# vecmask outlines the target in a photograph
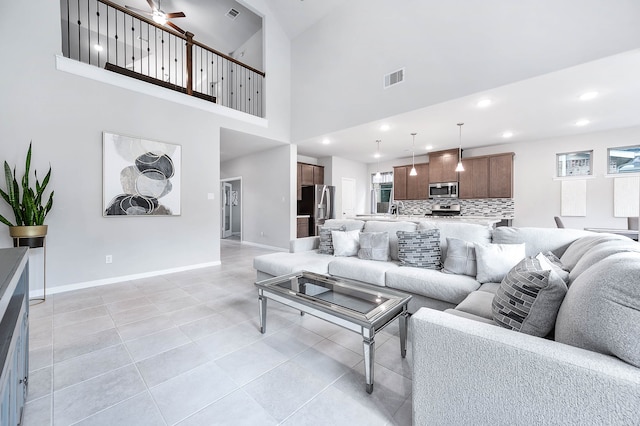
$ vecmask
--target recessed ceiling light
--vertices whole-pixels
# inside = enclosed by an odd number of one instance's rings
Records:
[[[590,121],[586,119],[580,119],[574,124],[577,126],[584,126],[590,123]]]
[[[380,126],[380,130],[383,131],[388,131],[390,128],[391,127],[387,124],[383,124]]]
[[[381,156],[381,154],[379,153],[375,153],[374,156],[374,158],[380,158]]]
[[[433,148],[433,146],[432,145],[428,145],[424,148],[427,150],[432,150]]]
[[[595,98],[598,96],[598,92],[594,91],[590,91],[592,92],[587,92],[582,94],[579,98],[582,101],[590,100]]]
[[[95,50],[99,52],[103,51],[103,47],[99,44],[95,44],[94,47]]]
[[[490,106],[492,103],[493,102],[489,99],[483,99],[477,103],[477,107],[482,108],[484,108]]]
[[[327,138],[325,138],[322,140],[322,144],[326,145],[330,144],[330,140]]]
[[[514,134],[510,131],[505,131],[504,133],[503,131],[502,137],[505,138],[511,138],[513,135]]]

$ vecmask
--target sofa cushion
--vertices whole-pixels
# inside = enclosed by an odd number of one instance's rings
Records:
[[[385,275],[388,270],[394,269],[398,269],[398,264],[394,262],[384,262],[360,259],[356,257],[347,257],[335,258],[328,264],[328,271],[330,275],[359,281],[380,286],[385,286]]]
[[[505,275],[517,264],[525,257],[525,244],[488,244],[474,243],[475,250],[476,254],[477,270],[476,280],[481,283],[496,282],[501,282]]]
[[[587,269],[593,265],[601,261],[605,258],[613,254],[627,252],[640,252],[640,244],[628,239],[622,240],[617,240],[609,241],[605,244],[600,243],[587,250],[574,266],[569,275],[570,281],[574,280]]]
[[[612,234],[598,234],[590,233],[592,234],[577,239],[571,244],[568,247],[565,252],[561,255],[560,259],[563,265],[570,270],[573,270],[580,259],[585,255],[587,251],[598,245],[611,241],[622,240],[629,240],[625,237]]]
[[[508,227],[497,227],[493,232],[493,243],[500,244],[513,244],[526,243],[526,256],[533,256],[540,252],[552,251],[558,256],[562,256],[569,245],[579,238],[584,236],[593,235],[593,233],[588,231],[569,229],[521,227],[522,228]]]
[[[350,231],[355,230],[361,231],[365,225],[365,221],[360,220],[356,219],[329,219],[325,221],[324,226],[333,227],[340,227],[344,226],[346,231]]]
[[[558,257],[551,251],[547,251],[541,254],[545,256],[546,260],[550,263],[552,268],[568,286],[570,278],[568,269],[563,265]]]
[[[446,259],[447,253],[447,237],[457,238],[465,241],[483,243],[487,244],[491,242],[492,228],[486,225],[449,221],[421,221],[418,226],[418,230],[437,228],[440,230],[440,238],[441,256]]]
[[[569,289],[560,309],[555,326],[555,341],[617,357],[639,368],[640,367],[640,254],[630,252],[614,254],[593,265],[575,279]]]
[[[373,221],[367,221],[362,232],[389,232],[390,256],[392,260],[399,260],[398,255],[398,246],[397,231],[415,231],[417,227],[417,224],[413,222],[401,221],[395,222]]]
[[[318,253],[316,250],[293,253],[289,253],[281,252],[268,254],[255,257],[253,261],[253,267],[257,270],[272,276],[278,276],[300,271],[304,270],[327,275],[329,262],[333,260],[333,256]]]
[[[439,270],[441,267],[440,244],[439,229],[429,229],[431,230],[413,231],[409,232],[405,231],[397,231],[398,243],[398,256],[402,266],[409,266],[422,268],[435,269]]]
[[[450,237],[447,237],[447,254],[443,264],[443,272],[447,273],[468,275],[475,277],[477,274],[477,267],[474,243]]]
[[[333,241],[331,231],[346,231],[346,228],[343,226],[338,227],[322,226],[319,231],[319,241],[318,252],[322,254],[326,254],[333,255],[334,253]]]
[[[434,299],[440,300],[454,304],[458,304],[470,293],[478,289],[480,285],[473,277],[462,275],[444,274],[439,271],[430,269],[407,267],[401,267],[392,269],[386,271],[386,285],[389,287],[425,296]]]
[[[360,247],[358,251],[358,258],[363,259],[381,261],[388,261],[390,258],[389,253],[390,249],[389,242],[389,236],[388,232],[361,232],[359,237]]]
[[[505,277],[495,295],[492,303],[493,319],[502,327],[539,337],[543,337],[549,334],[553,328],[558,311],[567,290],[566,284],[553,269],[542,253],[535,257],[527,257],[517,264]]]
[[[493,321],[492,303],[494,296],[492,293],[478,290],[471,293],[459,304],[456,306],[455,310],[466,312]]]
[[[334,250],[334,256],[356,256],[358,252],[359,248],[359,239],[360,231],[356,230],[350,231],[331,231],[332,235],[333,244]]]
[[[454,309],[447,309],[443,312],[453,315],[464,318],[470,319],[474,321],[480,322],[496,326],[498,325],[492,320],[494,319],[489,319],[467,312]]]

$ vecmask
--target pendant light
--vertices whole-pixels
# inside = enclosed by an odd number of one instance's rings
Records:
[[[411,133],[412,137],[413,137],[412,150],[412,167],[409,174],[411,176],[416,176],[417,174],[417,172],[415,168],[415,137],[417,133]]]
[[[380,144],[381,140],[376,140],[377,146],[377,151],[376,155],[377,161],[377,172],[375,176],[375,179],[379,182],[381,178],[380,167]]]
[[[462,127],[465,123],[456,123],[459,127],[459,160],[457,166],[455,170],[457,172],[461,172],[465,171],[461,161],[461,137]]]

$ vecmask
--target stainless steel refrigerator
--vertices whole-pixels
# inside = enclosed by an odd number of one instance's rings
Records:
[[[314,185],[302,187],[302,198],[300,211],[310,215],[310,235],[319,235],[319,229],[327,219],[335,218],[335,187],[328,185]]]

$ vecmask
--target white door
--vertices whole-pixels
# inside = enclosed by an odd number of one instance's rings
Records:
[[[227,182],[223,182],[221,186],[221,195],[222,193],[221,202],[222,204],[221,208],[222,238],[229,238],[232,234],[232,220],[233,210],[231,201],[232,189],[232,185]]]
[[[342,178],[342,194],[341,198],[342,206],[342,216],[343,218],[355,216],[355,210],[356,188],[356,183],[355,179],[351,178]]]

